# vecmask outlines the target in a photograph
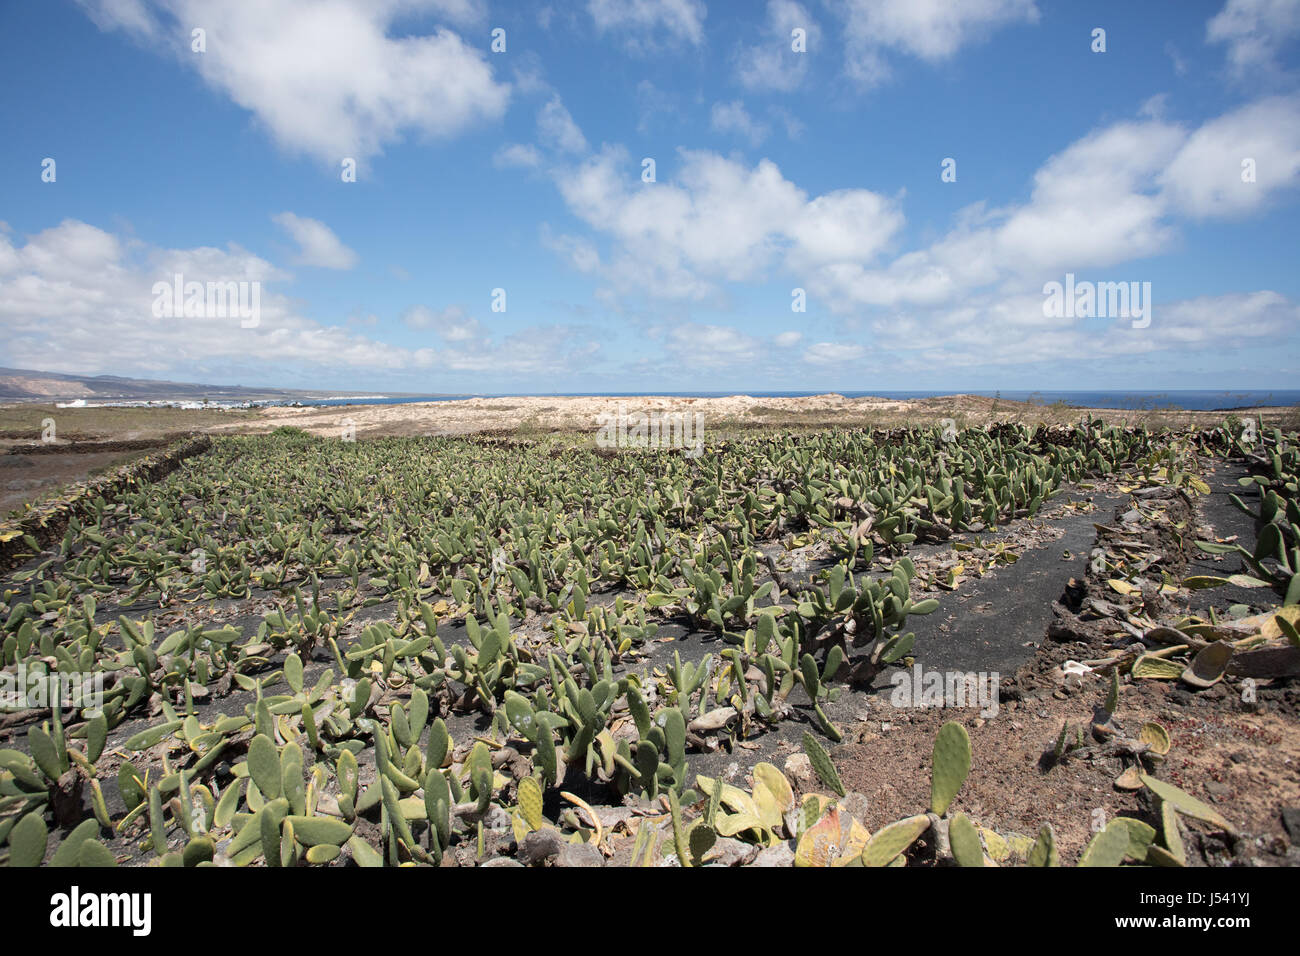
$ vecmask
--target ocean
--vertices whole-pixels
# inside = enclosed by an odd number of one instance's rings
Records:
[[[634,397],[646,395],[698,398],[710,398],[744,394],[759,398],[805,397],[834,391],[849,398],[873,396],[894,399],[920,399],[956,394],[971,394],[993,397],[997,396],[1012,401],[1124,410],[1143,410],[1171,408],[1189,410],[1225,410],[1262,405],[1290,406],[1300,404],[1300,389],[1260,390],[1255,389],[1139,391],[1117,390],[1046,391],[953,389],[900,391],[896,390],[851,391],[847,390],[791,391],[741,390],[723,391],[660,391],[577,393],[520,393],[389,397],[373,396],[351,399],[344,397],[301,403],[314,406],[404,404],[420,402],[461,400],[476,397]]]

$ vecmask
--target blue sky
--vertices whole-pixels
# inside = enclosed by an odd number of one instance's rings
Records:
[[[373,393],[741,390],[1278,388],[1295,385],[1300,356],[1297,202],[1300,197],[1300,3],[1288,0],[1081,4],[1043,0],[752,0],[583,0],[550,4],[478,0],[49,0],[0,8],[0,183],[0,366]],[[1150,318],[1046,316],[1045,283],[1150,282]],[[155,284],[180,273],[186,282],[257,284],[257,324],[220,314],[155,315]],[[356,182],[342,181],[343,159],[356,160]],[[655,160],[655,182],[642,181],[643,159]],[[491,51],[493,30],[504,30],[505,52]],[[792,311],[793,289],[803,290],[807,311]],[[955,182],[940,177],[946,158],[955,159]]]

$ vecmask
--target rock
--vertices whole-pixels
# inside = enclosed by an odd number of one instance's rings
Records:
[[[734,707],[729,706],[712,709],[694,720],[687,726],[691,732],[706,734],[720,731],[737,718],[738,714]]]
[[[796,752],[787,758],[784,765],[784,772],[791,785],[802,790],[804,783],[812,781],[814,774],[809,758],[803,752]]]
[[[600,822],[602,829],[611,830],[638,815],[632,807],[617,807],[595,806],[593,808]]]
[[[756,855],[758,847],[732,838],[722,837],[716,840],[706,857],[707,863],[716,865],[729,866],[740,866],[749,863]]]
[[[474,866],[476,859],[476,850],[474,846],[466,844],[453,848],[453,855],[457,865],[464,867]]]
[[[592,845],[587,843],[571,844],[566,842],[560,849],[555,865],[561,867],[600,867],[604,865],[604,858],[598,849]]]
[[[1232,788],[1225,784],[1214,781],[1209,781],[1204,784],[1205,791],[1216,801],[1221,803],[1229,799],[1232,793]]]
[[[508,857],[496,857],[482,864],[481,867],[517,867],[522,868],[523,864],[515,860]]]
[[[867,818],[869,806],[868,798],[860,792],[849,791],[841,801],[845,809],[860,822]]]
[[[1293,846],[1300,846],[1300,807],[1287,807],[1281,809],[1281,815],[1283,824],[1291,840]]]
[[[529,833],[523,840],[518,853],[518,858],[524,865],[535,865],[543,862],[559,854],[565,844],[558,830],[547,828]]]
[[[762,849],[756,856],[751,865],[757,867],[790,867],[794,865],[795,855],[793,850],[787,841],[773,846]]]

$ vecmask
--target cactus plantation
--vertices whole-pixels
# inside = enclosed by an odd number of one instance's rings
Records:
[[[1194,764],[1181,758],[1205,715],[1171,713],[1173,697],[1275,702],[1294,733],[1294,679],[1300,672],[1300,439],[1233,419],[1217,429],[1150,432],[1088,420],[1075,426],[766,432],[709,444],[703,454],[596,449],[587,435],[528,441],[481,438],[386,438],[346,443],[291,430],[206,440],[161,470],[141,466],[4,525],[0,615],[6,697],[0,741],[0,863],[12,866],[159,866],[788,865],[800,867],[1189,865],[1230,861],[1233,843],[1272,825],[1207,799]],[[1004,679],[998,717],[958,706],[929,721],[890,708],[890,679],[945,653],[944,634],[971,586],[1006,575],[1067,515],[1083,515],[1089,540],[1077,576],[1063,575],[1058,616]],[[1106,779],[1097,799],[1124,799],[1119,814],[1042,800],[1032,819],[1001,809],[990,795],[999,737],[1013,729],[1034,736],[1032,776],[1043,785],[1081,768]],[[1197,510],[1224,474],[1246,534],[1216,536]],[[862,788],[863,767],[895,756],[905,733],[919,755],[890,783],[895,802]]]

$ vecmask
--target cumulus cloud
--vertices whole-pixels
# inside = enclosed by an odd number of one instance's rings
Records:
[[[1279,191],[1300,185],[1300,96],[1268,98],[1208,122],[1191,134],[1159,179],[1169,200],[1179,209],[1195,217],[1236,216],[1261,210]]]
[[[903,371],[981,367],[1072,365],[1097,360],[1133,360],[1158,352],[1222,354],[1292,337],[1300,326],[1300,305],[1275,291],[1265,290],[1154,303],[1150,327],[1134,328],[1130,319],[1050,319],[1043,316],[1041,295],[976,297],[959,308],[929,311],[909,309],[871,323],[872,347],[899,355],[898,368]]]
[[[1252,103],[1192,128],[1162,118],[1160,109],[1095,129],[1046,159],[1033,176],[1027,200],[995,209],[978,202],[961,211],[948,231],[922,247],[895,251],[904,223],[900,200],[857,188],[810,196],[768,159],[753,165],[705,151],[680,150],[678,167],[656,184],[640,183],[637,164],[618,147],[608,147],[576,166],[552,171],[566,206],[610,247],[603,258],[579,236],[548,237],[547,244],[576,265],[579,248],[586,252],[582,269],[604,279],[603,301],[612,306],[633,294],[651,298],[660,313],[672,303],[715,302],[724,284],[767,282],[784,275],[840,318],[840,332],[869,329],[871,351],[905,353],[911,371],[993,364],[1019,365],[1140,356],[1154,350],[1213,350],[1217,343],[1257,344],[1270,335],[1295,336],[1300,317],[1295,302],[1268,290],[1171,302],[1154,289],[1154,321],[1148,329],[1134,329],[1130,320],[1045,319],[1042,285],[1069,272],[1094,281],[1141,281],[1145,276],[1128,265],[1173,249],[1187,218],[1238,216],[1266,208],[1282,191],[1300,185],[1300,114],[1294,98],[1276,97]],[[665,333],[667,350],[679,364],[708,367],[759,360],[771,344],[789,351],[804,343],[799,333],[785,332],[766,341],[729,326],[685,321]],[[828,339],[804,345],[797,358],[810,368],[855,361],[866,356],[866,342]],[[1258,178],[1243,194],[1239,152],[1246,148],[1257,155]]]
[[[271,287],[291,277],[270,262],[238,246],[166,249],[117,236],[82,221],[66,220],[19,243],[0,235],[0,346],[11,365],[80,373],[108,372],[147,375],[186,375],[210,362],[227,362],[261,370],[272,379],[288,364],[357,369],[395,370],[414,367],[414,353],[302,317],[293,300]],[[239,317],[218,315],[155,317],[155,284],[172,284],[177,274],[187,283],[258,283],[261,318],[256,328],[242,328]]]
[[[736,76],[741,85],[752,91],[773,91],[788,92],[799,87],[807,74],[809,58],[819,52],[820,30],[806,8],[793,0],[769,0],[766,11],[766,21],[760,42],[740,45],[734,57]],[[793,48],[792,32],[796,29],[804,30],[804,52],[796,52]]]
[[[122,30],[156,48],[170,49],[203,77],[207,84],[254,114],[282,147],[336,164],[345,157],[366,160],[409,133],[434,138],[454,136],[480,123],[495,121],[504,114],[511,89],[495,78],[483,50],[466,43],[456,31],[440,25],[427,35],[390,35],[398,17],[425,13],[457,25],[478,25],[484,18],[484,5],[475,0],[261,0],[255,4],[197,0],[79,0],[102,28]],[[190,30],[197,25],[206,31],[206,53],[190,53]]]
[[[934,63],[951,57],[963,46],[983,40],[997,28],[1016,23],[1035,23],[1039,16],[1035,0],[971,0],[958,4],[943,0],[846,0],[844,32],[847,74],[863,87],[874,87],[888,80],[893,73],[888,54],[897,51]]]
[[[1207,23],[1206,36],[1207,42],[1226,45],[1229,71],[1238,81],[1250,77],[1257,78],[1278,72],[1277,57],[1282,48],[1300,36],[1300,5],[1292,0],[1228,0],[1223,9]]]
[[[763,355],[763,343],[760,338],[728,326],[690,322],[673,325],[666,333],[665,350],[675,365],[691,368],[725,368],[752,364]]]
[[[1029,202],[992,211],[974,206],[954,228],[926,248],[909,251],[878,268],[844,257],[814,270],[808,279],[810,290],[824,298],[836,312],[851,312],[862,306],[941,305],[998,283],[1020,290],[1065,272],[1112,266],[1162,253],[1176,242],[1180,217],[1235,216],[1263,208],[1279,191],[1300,185],[1300,112],[1295,98],[1273,98],[1245,106],[1190,131],[1180,125],[1153,119],[1121,122],[1093,131],[1047,160],[1037,172]],[[1256,154],[1257,182],[1241,182],[1241,160],[1248,153]]]
[[[574,168],[556,172],[556,183],[571,212],[616,244],[609,264],[601,272],[617,289],[646,291],[666,299],[703,299],[712,293],[716,281],[743,281],[763,276],[774,263],[792,262],[804,267],[819,265],[829,255],[850,253],[866,259],[883,249],[904,221],[894,202],[864,190],[845,190],[810,199],[805,192],[784,177],[775,163],[765,159],[753,167],[708,151],[680,150],[680,168],[672,182],[641,183],[638,168],[622,149],[610,147]]]
[[[286,230],[299,245],[299,252],[294,260],[295,264],[340,270],[350,270],[356,263],[358,258],[355,252],[344,245],[330,228],[318,220],[298,216],[287,211],[272,217],[273,221]]]

